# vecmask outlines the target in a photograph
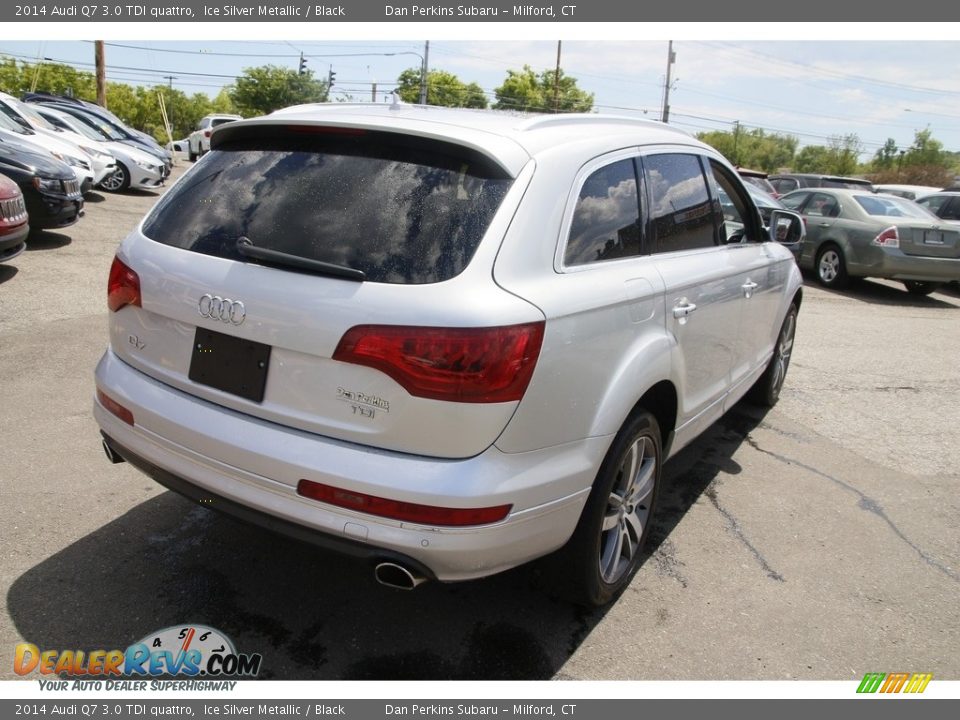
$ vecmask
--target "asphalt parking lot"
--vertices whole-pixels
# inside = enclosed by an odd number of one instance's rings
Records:
[[[122,648],[161,628],[192,621],[220,628],[244,651],[264,654],[261,677],[275,679],[817,679],[858,680],[868,671],[932,672],[935,678],[960,680],[960,370],[960,293],[950,289],[927,297],[910,297],[897,283],[866,281],[843,293],[828,292],[808,281],[799,320],[795,354],[780,403],[766,414],[745,404],[736,408],[666,466],[666,480],[649,557],[623,596],[606,610],[587,612],[544,593],[538,567],[523,567],[482,581],[401,592],[378,586],[367,566],[239,524],[165,491],[129,466],[107,463],[91,413],[94,366],[106,345],[106,278],[115,247],[157,199],[158,192],[89,197],[86,217],[74,228],[36,235],[20,258],[0,267],[0,495],[2,614],[0,618],[0,678],[12,679],[14,644],[28,640],[43,649]]]

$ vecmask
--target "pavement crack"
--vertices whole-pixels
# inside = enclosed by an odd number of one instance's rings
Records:
[[[785,579],[781,574],[773,569],[765,558],[746,536],[740,524],[731,512],[722,506],[717,496],[715,487],[711,485],[705,492],[705,496],[726,521],[728,528],[755,558],[767,576],[778,582],[784,583]]]
[[[951,568],[930,555],[921,548],[904,533],[888,516],[880,503],[852,485],[809,465],[763,448],[759,444],[751,435],[747,434],[745,441],[755,450],[788,465],[794,465],[831,482],[856,496],[858,500],[858,507],[873,514],[882,520],[898,538],[915,551],[922,561],[960,584],[960,576]]]

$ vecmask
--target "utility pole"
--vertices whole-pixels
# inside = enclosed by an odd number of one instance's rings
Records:
[[[376,103],[377,99],[377,84],[375,81],[371,83],[371,102]]]
[[[164,79],[168,79],[168,86],[172,91],[172,82],[174,79],[178,79],[177,76],[173,76],[167,75],[168,76],[163,76]]]
[[[559,110],[559,84],[560,74],[561,52],[561,41],[558,39],[557,50],[557,54],[554,83],[553,112],[558,114]]]
[[[95,43],[96,90],[97,94],[97,103],[106,109],[105,61],[104,48],[104,41],[98,39]]]
[[[420,94],[419,104],[426,105],[428,92],[427,84],[427,80],[429,69],[429,40],[425,41],[425,45],[422,68]]]
[[[739,167],[738,147],[738,143],[740,131],[740,120],[735,120],[733,124],[734,125],[733,136],[734,141],[733,150],[733,161],[734,165]]]
[[[666,74],[664,88],[661,121],[668,124],[670,107],[669,102],[669,96],[671,85],[671,74],[672,66],[676,59],[676,55],[672,49],[672,40],[668,42],[668,53]]]

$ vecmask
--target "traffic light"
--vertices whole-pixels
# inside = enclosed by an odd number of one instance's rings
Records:
[[[333,87],[336,75],[336,74],[331,67],[328,73],[328,89]]]
[[[307,65],[307,58],[304,57],[302,53],[301,54],[299,64],[299,69],[298,74],[301,75],[305,74],[307,70],[306,63]]]

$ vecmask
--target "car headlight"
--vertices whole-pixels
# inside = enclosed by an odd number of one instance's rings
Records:
[[[78,167],[82,169],[89,169],[89,163],[81,158],[75,156],[65,155],[64,160],[67,164],[73,167]]]
[[[63,189],[61,181],[59,179],[36,176],[33,179],[33,184],[40,192],[49,192],[62,193]]]
[[[134,159],[134,163],[141,168],[150,171],[158,171],[158,166],[147,161],[142,160],[138,159]]]
[[[113,157],[106,153],[100,151],[92,147],[80,146],[80,149],[92,157],[102,162],[107,162]]]

